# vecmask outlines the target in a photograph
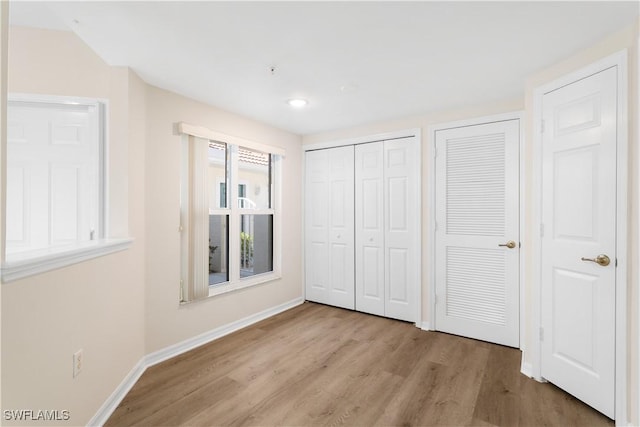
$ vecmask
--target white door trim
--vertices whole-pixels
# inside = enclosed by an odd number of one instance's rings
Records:
[[[366,136],[356,137],[346,139],[309,144],[302,146],[302,171],[304,177],[306,172],[304,168],[305,160],[305,153],[309,151],[330,148],[389,140],[414,137],[417,142],[417,154],[414,160],[419,179],[416,183],[414,196],[418,202],[418,206],[422,207],[422,140],[420,128],[413,128]],[[415,292],[417,302],[416,307],[416,315],[415,326],[422,327],[422,263],[418,261],[415,271],[414,283],[416,287]],[[422,209],[421,207],[419,214],[415,216],[415,228],[418,232],[420,237],[416,250],[416,259],[422,261]],[[305,255],[303,251],[302,272],[302,279],[303,295],[306,299],[306,289],[304,277],[306,277],[304,257]],[[303,222],[303,232],[302,238],[303,248],[306,241],[305,228],[304,196],[302,202],[303,210],[302,214]]]
[[[640,376],[636,376],[636,383],[637,387],[636,396],[636,408],[640,408]],[[638,40],[636,56],[637,59],[636,70],[640,70],[640,36]],[[637,85],[636,102],[636,106],[640,106],[640,85]],[[640,143],[640,131],[636,126],[636,144]],[[637,274],[638,278],[637,277],[636,289],[640,289],[640,275]],[[638,299],[636,302],[636,311],[640,305],[640,291],[638,294]],[[640,164],[640,150],[636,149],[638,154],[636,166]],[[640,211],[637,217],[636,227],[640,226]],[[640,317],[636,326],[636,334],[640,329]],[[635,237],[636,239],[640,240],[640,230],[636,229],[637,233]],[[638,168],[638,176],[636,182],[640,183],[640,168]],[[638,346],[636,354],[640,354],[640,340],[638,340]],[[636,260],[638,266],[640,266],[640,254],[638,254],[638,258]],[[640,80],[640,77],[636,76],[636,81]],[[640,191],[638,191],[638,196],[640,196]],[[635,422],[640,422],[637,418]],[[636,359],[636,364],[639,362]]]
[[[436,330],[435,293],[436,293],[435,250],[436,241],[435,236],[436,201],[435,164],[435,150],[436,132],[448,129],[469,126],[513,120],[519,120],[519,191],[520,195],[519,224],[519,233],[521,246],[519,256],[519,318],[520,328],[519,335],[520,349],[524,351],[525,336],[524,331],[524,294],[524,265],[526,245],[522,244],[525,234],[525,209],[522,209],[522,204],[524,192],[524,173],[525,169],[524,154],[524,110],[507,113],[443,123],[429,126],[428,133],[430,139],[427,144],[429,179],[429,229],[427,240],[430,256],[426,268],[430,271],[428,279],[429,305],[429,330]]]
[[[616,425],[627,425],[627,387],[627,311],[626,307],[627,287],[627,232],[628,148],[628,136],[627,55],[626,49],[539,87],[534,90],[533,132],[534,159],[533,166],[533,199],[534,207],[531,211],[533,228],[531,256],[534,273],[532,295],[532,332],[531,348],[527,358],[531,363],[533,377],[539,381],[544,381],[541,375],[541,347],[538,332],[541,326],[541,283],[542,266],[540,226],[541,222],[542,190],[542,133],[541,129],[542,115],[542,101],[544,94],[612,67],[617,67],[618,86],[617,103],[618,114],[617,133],[617,210],[616,249],[618,265],[616,271],[616,329],[615,410]]]

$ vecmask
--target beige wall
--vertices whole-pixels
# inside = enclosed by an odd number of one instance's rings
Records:
[[[8,55],[1,52],[8,52],[8,2],[4,2],[0,4],[0,171],[6,170],[6,145],[1,142],[6,140],[7,132],[6,114],[5,110],[7,104],[6,100],[7,94],[7,71]],[[0,172],[0,255],[5,253],[4,245],[5,225],[5,197],[6,191],[5,178],[6,174]],[[0,378],[2,378],[1,358],[2,352],[2,316],[0,315]],[[0,384],[0,408],[2,408],[2,388]],[[0,313],[2,305],[2,292],[0,283]],[[1,426],[3,421],[0,421]]]
[[[150,144],[147,151],[146,198],[146,231],[147,235],[146,270],[147,278],[146,301],[146,352],[150,353],[223,325],[277,305],[302,297],[301,244],[301,141],[299,136],[278,130],[157,88],[147,86],[147,137]],[[282,279],[181,306],[178,302],[178,286],[180,278],[179,235],[177,231],[179,222],[180,137],[173,134],[173,124],[181,121],[204,127],[226,134],[286,149],[282,173],[282,252],[283,256]]]
[[[137,120],[144,117],[142,83],[126,69],[109,67],[70,32],[12,28],[10,32],[9,59],[9,92],[103,98],[109,101],[109,160],[113,173],[110,178],[110,227],[116,236],[130,235],[136,239],[130,249],[57,270],[2,285],[2,409],[31,409],[70,410],[72,426],[86,424],[144,354],[144,199],[138,196],[144,189],[144,127]],[[81,347],[84,352],[84,366],[80,376],[72,379],[72,354]]]
[[[430,315],[428,277],[430,269],[429,236],[428,224],[432,223],[428,215],[430,172],[425,168],[428,163],[426,148],[432,142],[427,130],[429,125],[525,109],[525,185],[524,208],[527,213],[536,207],[532,196],[533,134],[532,126],[533,116],[533,92],[534,88],[626,48],[629,54],[629,195],[629,252],[628,309],[629,316],[628,333],[628,357],[631,362],[629,368],[628,415],[634,426],[640,423],[638,408],[638,278],[640,274],[638,263],[638,196],[639,192],[638,173],[640,166],[638,162],[638,145],[640,141],[638,135],[638,26],[636,25],[614,34],[597,44],[555,65],[536,73],[525,82],[525,100],[516,100],[483,106],[371,124],[354,128],[304,136],[302,144],[309,144],[347,139],[404,129],[422,128],[423,165],[422,170],[422,229],[423,264],[422,295],[423,321],[428,321]],[[532,320],[527,314],[532,312],[532,294],[535,288],[533,280],[533,267],[530,260],[525,265],[525,334],[521,339],[525,348],[530,348],[534,338]],[[525,234],[522,238],[524,250],[531,250],[530,238],[534,228],[530,221],[525,226]]]
[[[2,409],[65,409],[71,412],[70,426],[86,424],[144,355],[237,320],[302,296],[301,249],[301,143],[299,137],[147,85],[128,69],[108,66],[71,32],[10,28],[9,85],[11,92],[103,98],[109,101],[109,203],[109,226],[114,236],[132,236],[135,240],[129,250],[2,285]],[[180,258],[178,232],[180,157],[180,137],[173,134],[173,124],[180,121],[205,126],[223,133],[286,148],[287,155],[283,162],[282,250],[283,254],[282,279],[183,306],[178,303]],[[79,347],[84,350],[84,369],[76,379],[72,378],[72,355]]]

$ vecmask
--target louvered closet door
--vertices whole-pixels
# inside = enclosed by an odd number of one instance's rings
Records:
[[[507,121],[436,131],[436,330],[515,347],[519,346],[519,276],[518,265],[519,243],[519,120]],[[512,248],[505,246],[510,240],[516,245]]]
[[[305,199],[305,273],[306,299],[345,308],[354,309],[354,150],[352,146],[306,152],[305,164],[306,174]]]

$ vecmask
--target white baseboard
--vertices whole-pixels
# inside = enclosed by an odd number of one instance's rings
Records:
[[[296,299],[268,309],[214,329],[165,348],[149,354],[144,358],[146,368],[176,356],[229,334],[250,325],[290,309],[303,303],[304,298],[296,298]]]
[[[429,331],[431,330],[430,323],[427,321],[425,321],[421,323],[420,327],[422,330]]]
[[[88,423],[87,426],[91,427],[104,425],[113,412],[142,375],[148,367],[144,365],[144,358],[143,356],[118,386]]]
[[[521,364],[521,373],[526,376],[530,378],[533,378],[533,369],[531,364],[529,363],[524,362],[524,359]]]
[[[258,322],[295,307],[304,303],[304,298],[300,297],[287,302],[214,329],[194,337],[149,354],[140,359],[140,360],[93,417],[87,425],[93,427],[103,426],[120,403],[145,371],[149,367],[176,356]]]

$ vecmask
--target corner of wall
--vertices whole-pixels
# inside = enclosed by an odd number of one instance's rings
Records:
[[[7,97],[8,45],[8,19],[9,7],[8,2],[1,2],[0,5],[0,172],[0,236],[5,236],[5,220],[4,216],[6,201],[6,187],[5,183],[6,177],[6,149],[7,131],[6,114],[5,110],[7,103]],[[2,338],[3,322],[2,316],[0,314],[0,378],[2,378],[2,364],[1,362],[4,349]],[[5,250],[4,245],[4,238],[0,238],[0,260],[4,259]],[[4,408],[2,388],[0,385],[0,408]],[[2,289],[3,285],[0,280],[0,313],[2,305]],[[3,419],[0,417],[0,426],[3,425]]]

